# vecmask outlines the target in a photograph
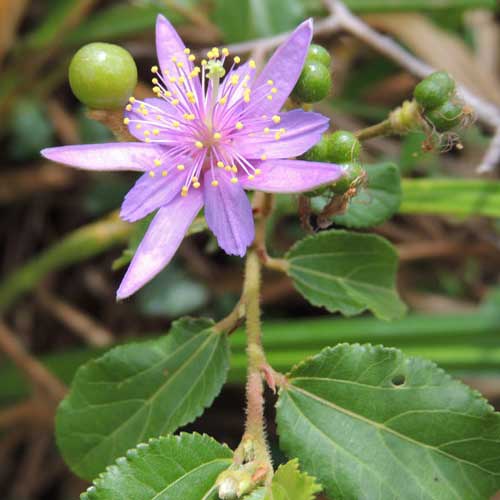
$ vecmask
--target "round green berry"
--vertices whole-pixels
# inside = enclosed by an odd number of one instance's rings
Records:
[[[349,132],[350,131],[339,130],[330,135],[328,142],[328,161],[334,163],[346,163],[358,160],[360,154],[361,148],[360,142],[353,133]]]
[[[448,73],[441,71],[433,73],[419,83],[414,90],[414,96],[419,105],[426,109],[433,109],[443,104],[453,93],[455,89],[455,83]]]
[[[330,190],[334,193],[340,195],[344,194],[351,188],[352,184],[365,175],[365,171],[363,167],[360,163],[355,161],[343,164],[341,166],[344,175],[336,182],[330,186]]]
[[[447,131],[460,124],[463,114],[463,108],[461,105],[449,100],[440,106],[426,113],[427,118],[435,127],[437,131],[442,132]]]
[[[315,44],[311,44],[308,50],[306,60],[309,62],[317,62],[324,65],[328,68],[331,63],[331,57],[328,51],[323,47],[319,45]]]
[[[300,157],[300,159],[308,161],[321,162],[328,162],[328,152],[329,148],[328,143],[328,135],[323,135],[319,142]]]
[[[91,108],[100,109],[117,109],[123,106],[132,94],[137,84],[137,70],[135,62],[129,52],[117,45],[105,43],[91,43],[80,48],[72,58],[69,69],[69,80],[72,91],[80,101]]]
[[[306,103],[311,103],[320,101],[328,95],[332,84],[331,76],[328,68],[323,64],[316,62],[306,62],[299,78],[293,92],[294,97],[300,101]]]

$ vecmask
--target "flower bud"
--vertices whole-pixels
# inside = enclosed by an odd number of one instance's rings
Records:
[[[339,130],[330,135],[327,141],[327,161],[333,163],[341,164],[355,161],[359,159],[361,148],[360,142],[353,133],[343,130]]]
[[[341,195],[346,194],[353,185],[357,185],[360,179],[364,179],[366,174],[364,169],[362,165],[358,162],[354,161],[341,165],[344,172],[344,175],[336,182],[330,186],[330,191],[335,194]]]
[[[308,103],[312,103],[320,101],[325,98],[328,94],[332,85],[332,81],[329,69],[324,65],[318,62],[313,61],[313,62],[306,61],[301,74],[293,91],[293,97],[301,102]]]
[[[328,68],[331,63],[331,57],[328,51],[323,47],[319,45],[315,44],[311,44],[308,51],[306,58],[306,62],[316,62],[321,64]]]
[[[137,81],[137,70],[135,62],[129,52],[117,45],[105,43],[90,43],[79,49],[73,57],[69,69],[69,79],[71,88],[76,97],[83,103],[91,108],[98,109],[117,109],[124,106],[136,87]]]
[[[440,106],[427,112],[425,116],[430,123],[440,132],[444,132],[449,130],[460,124],[463,116],[463,110],[462,105],[449,100]]]
[[[426,110],[433,109],[443,104],[452,95],[455,90],[455,82],[447,72],[441,71],[433,73],[419,83],[414,90],[414,96],[419,105]]]

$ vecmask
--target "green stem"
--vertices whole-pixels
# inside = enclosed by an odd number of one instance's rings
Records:
[[[360,130],[355,133],[356,137],[361,141],[370,139],[381,136],[390,135],[393,131],[392,122],[388,119],[372,126]]]

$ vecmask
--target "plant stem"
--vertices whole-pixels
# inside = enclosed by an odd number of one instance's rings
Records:
[[[393,128],[390,119],[385,120],[372,126],[360,130],[355,133],[356,137],[361,141],[366,140],[377,137],[391,134],[393,132]]]

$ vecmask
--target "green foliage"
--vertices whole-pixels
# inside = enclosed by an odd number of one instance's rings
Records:
[[[338,224],[348,227],[357,228],[364,228],[376,226],[382,223],[391,217],[398,211],[402,198],[401,179],[398,167],[391,163],[382,163],[384,164],[371,165],[366,169],[367,175],[366,185],[359,192],[350,202],[347,210],[345,214],[333,217],[333,221]]]
[[[293,459],[287,463],[280,466],[273,477],[272,483],[270,489],[264,487],[257,490],[245,498],[245,500],[314,500],[317,493],[321,492],[322,488],[317,482],[315,478],[299,471],[299,463],[297,459]]]
[[[446,215],[451,215],[464,217],[476,215],[494,217],[500,217],[500,181],[480,179],[438,178],[430,179],[402,179],[403,196],[400,208],[400,213],[406,213]]]
[[[214,20],[223,33],[225,42],[235,42],[258,38],[292,30],[306,17],[304,1],[302,0],[215,0]]]
[[[134,91],[137,83],[137,68],[134,60],[128,51],[117,45],[106,43],[91,43],[80,48],[72,58],[69,68],[69,80],[72,91],[80,101],[91,108],[102,109],[118,109],[124,106]]]
[[[321,63],[313,61],[306,61],[292,94],[294,98],[301,102],[308,103],[314,103],[322,100],[329,94],[332,84],[332,80],[329,69]]]
[[[389,348],[343,344],[333,348],[327,348],[318,355],[293,369],[289,375],[287,385],[282,388],[277,406],[277,418],[281,445],[288,455],[298,457],[304,469],[320,480],[327,494],[338,500],[369,497],[374,500],[413,498],[429,499],[462,498],[473,500],[488,499],[500,486],[500,418],[480,395],[460,382],[454,380],[428,360],[407,357],[397,350]]]
[[[116,463],[107,469],[82,496],[83,500],[216,500],[215,482],[219,474],[231,464],[232,451],[206,435],[184,433],[179,436],[169,436],[152,439],[146,444],[142,444],[127,452],[126,457],[119,458]]]
[[[9,156],[14,160],[23,161],[39,158],[41,149],[53,145],[54,141],[54,132],[53,127],[47,115],[44,105],[38,100],[30,98],[25,98],[16,101],[10,121],[10,138],[7,148]]]
[[[405,313],[405,307],[397,295],[394,284],[397,265],[397,255],[393,247],[384,239],[375,235],[351,233],[344,231],[326,231],[316,236],[307,238],[297,243],[286,255],[289,265],[288,273],[292,278],[298,291],[314,305],[323,306],[331,312],[340,312],[345,315],[356,315],[369,308],[380,319],[396,319]]]
[[[226,337],[212,330],[213,323],[207,320],[183,319],[175,322],[169,335],[143,343],[129,344],[112,349],[103,356],[84,365],[77,372],[69,394],[60,405],[56,420],[56,433],[58,444],[65,460],[75,473],[90,480],[128,449],[152,437],[171,432],[195,419],[213,401],[225,380],[228,367],[229,355]]]

